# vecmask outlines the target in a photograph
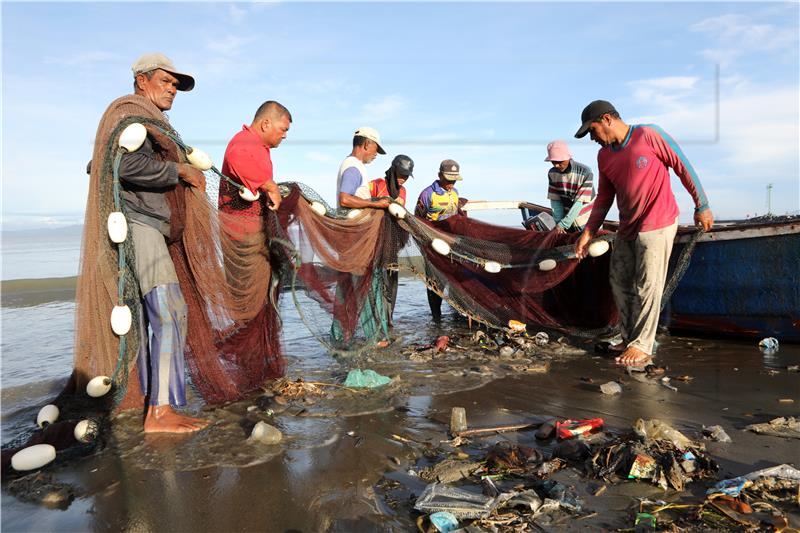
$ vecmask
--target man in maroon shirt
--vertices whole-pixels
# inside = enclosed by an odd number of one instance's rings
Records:
[[[612,255],[610,281],[620,315],[620,328],[623,342],[618,348],[622,352],[616,361],[627,366],[641,366],[651,362],[670,254],[677,229],[678,208],[670,184],[669,167],[674,170],[696,205],[694,216],[695,223],[706,231],[713,227],[713,215],[697,175],[675,141],[656,125],[628,125],[620,117],[613,104],[599,99],[589,104],[582,112],[582,125],[574,137],[581,138],[590,133],[591,139],[602,146],[598,154],[599,189],[590,218],[576,245],[576,255],[580,258],[586,257],[588,244],[602,224],[611,205],[616,197],[620,216],[620,224]]]

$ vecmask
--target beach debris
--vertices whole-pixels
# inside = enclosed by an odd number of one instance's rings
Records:
[[[770,354],[779,350],[779,342],[776,338],[772,337],[768,337],[761,340],[758,345],[760,349],[764,353]]]
[[[511,357],[514,353],[515,352],[514,348],[506,344],[501,347],[499,351],[499,355],[502,357]]]
[[[543,456],[537,449],[510,443],[511,442],[503,441],[496,444],[487,454],[485,458],[486,468],[491,472],[502,472],[526,470],[532,466],[540,464],[543,460]]]
[[[600,389],[603,394],[610,395],[620,394],[622,391],[622,387],[618,382],[614,381],[610,381],[605,383],[600,386]]]
[[[657,525],[657,521],[656,516],[649,513],[641,512],[637,512],[634,523],[635,529],[633,530],[637,531],[656,530]]]
[[[726,443],[731,442],[731,438],[724,430],[720,425],[715,425],[713,426],[703,426],[703,430],[702,430],[704,438],[718,442]]]
[[[693,442],[679,431],[668,424],[658,419],[645,420],[640,418],[635,421],[633,425],[634,432],[646,440],[663,441],[671,442],[674,446],[680,450],[685,450],[690,447],[695,446]]]
[[[449,337],[445,335],[441,335],[443,336],[438,337],[435,344],[435,353],[439,353],[446,350],[450,341]]]
[[[574,463],[579,463],[585,460],[592,454],[588,444],[581,439],[569,439],[558,443],[554,449],[552,454],[553,458],[557,458]]]
[[[652,378],[656,377],[661,376],[666,372],[666,367],[658,366],[654,364],[650,364],[645,366],[644,370],[647,377],[652,377]]]
[[[780,403],[785,403],[789,404],[790,403],[794,403],[794,399],[790,398],[782,398],[778,399],[779,404]]]
[[[793,417],[778,417],[766,423],[750,424],[744,428],[759,434],[787,438],[800,438],[800,420]]]
[[[508,323],[508,327],[512,333],[524,333],[526,330],[526,324],[516,320],[511,319]]]
[[[11,457],[11,465],[14,470],[23,471],[38,469],[53,461],[56,457],[56,451],[55,447],[49,444],[38,444],[21,449]]]
[[[552,419],[544,422],[540,426],[535,433],[535,439],[546,440],[550,439],[554,435],[556,427],[556,420]]]
[[[597,430],[602,429],[604,422],[602,418],[596,418],[592,419],[574,420],[570,419],[556,422],[556,434],[559,439],[568,439],[587,434]]]
[[[445,459],[433,466],[421,469],[417,473],[420,478],[427,482],[452,483],[468,477],[483,467],[483,463],[465,460]]]
[[[459,432],[458,436],[462,437],[485,434],[491,434],[512,431],[516,431],[533,428],[538,425],[535,423],[526,422],[528,423],[522,423],[505,425],[485,427],[467,429],[463,431]]]
[[[40,504],[50,508],[61,509],[66,509],[75,497],[75,491],[71,485],[57,481],[49,474],[39,472],[13,480],[8,483],[8,489],[11,494],[23,501]]]
[[[674,392],[678,392],[678,388],[670,384],[671,379],[669,377],[665,376],[663,377],[662,377],[660,381],[661,385],[673,391]]]
[[[493,498],[455,487],[451,487],[434,482],[426,486],[421,495],[417,498],[414,508],[424,513],[448,512],[459,519],[470,519],[487,517],[498,505],[502,501],[507,501],[510,497],[499,496]]]
[[[545,332],[540,331],[536,333],[534,337],[534,341],[537,346],[545,346],[550,342],[549,335]]]
[[[629,479],[641,479],[650,480],[656,475],[657,463],[655,459],[649,455],[645,454],[637,454],[635,457],[628,475]]]
[[[443,511],[431,514],[429,517],[430,522],[436,529],[439,533],[448,533],[457,529],[459,525],[457,518],[450,512]]]
[[[543,503],[542,499],[534,489],[527,489],[515,493],[513,497],[506,502],[506,506],[511,507],[523,507],[526,511],[530,511],[535,514],[541,507]]]
[[[377,388],[391,382],[391,378],[381,375],[370,369],[363,370],[359,369],[353,369],[348,374],[344,383],[345,387],[362,388]]]
[[[547,507],[548,499],[558,503],[558,508],[562,508],[575,513],[580,512],[582,508],[582,503],[578,497],[574,487],[564,485],[553,480],[545,480],[542,485],[542,490],[547,496],[544,501],[542,507]]]
[[[454,407],[451,409],[450,430],[451,435],[456,436],[467,429],[466,409],[462,407]]]
[[[89,396],[94,398],[101,397],[108,393],[111,390],[112,382],[110,378],[106,376],[97,376],[89,381],[86,386],[86,391]]]
[[[50,424],[54,422],[58,419],[60,412],[58,407],[52,404],[48,404],[41,408],[37,416],[37,425],[41,428],[43,428]]]
[[[792,488],[797,488],[797,482],[800,482],[800,470],[788,464],[782,464],[752,472],[748,474],[734,478],[724,480],[719,482],[706,491],[710,498],[716,495],[725,495],[738,497],[743,489],[750,487],[753,483],[769,479],[785,480],[793,483]]]
[[[282,440],[283,436],[280,430],[262,421],[258,421],[255,425],[248,440],[255,442],[259,442],[265,444],[277,444]]]

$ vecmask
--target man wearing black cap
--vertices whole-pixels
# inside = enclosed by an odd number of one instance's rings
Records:
[[[713,225],[713,215],[702,187],[695,171],[675,141],[657,125],[627,125],[612,104],[603,100],[595,100],[582,111],[582,124],[574,137],[581,138],[587,134],[601,146],[598,156],[599,189],[590,218],[576,245],[576,255],[581,258],[586,256],[589,243],[601,225],[615,198],[619,209],[620,224],[611,259],[610,282],[620,314],[620,328],[623,341],[617,362],[627,366],[641,366],[651,362],[668,264],[676,231],[679,210],[670,186],[669,167],[674,170],[696,205],[694,216],[695,223],[707,232]]]

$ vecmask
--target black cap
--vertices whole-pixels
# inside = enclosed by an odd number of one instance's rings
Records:
[[[413,177],[413,173],[414,163],[410,157],[406,155],[400,154],[395,157],[390,165],[395,169],[396,174],[411,177]]]
[[[603,100],[595,100],[585,107],[581,115],[582,125],[575,134],[575,138],[581,138],[586,135],[592,122],[595,121],[607,113],[616,112],[615,107],[610,102]]]

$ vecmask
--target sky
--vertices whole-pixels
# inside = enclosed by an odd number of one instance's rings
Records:
[[[673,136],[696,169],[717,218],[741,218],[767,212],[767,185],[772,183],[771,212],[781,214],[800,210],[800,52],[800,3],[476,2],[92,3],[2,3],[2,220],[4,230],[81,223],[89,184],[85,172],[99,119],[109,102],[132,91],[131,65],[144,52],[160,51],[172,58],[177,68],[196,76],[196,89],[179,94],[168,117],[185,141],[208,152],[219,168],[227,142],[266,100],[277,100],[290,109],[294,120],[286,140],[272,154],[276,181],[303,181],[333,204],[337,170],[342,159],[349,154],[353,132],[365,124],[379,129],[387,152],[368,167],[370,178],[381,177],[395,154],[404,153],[415,159],[415,177],[406,184],[411,201],[435,179],[441,159],[454,158],[462,167],[461,197],[478,200],[525,200],[547,205],[546,143],[556,139],[568,140],[574,158],[596,170],[597,145],[588,139],[573,139],[584,105],[597,98],[613,102],[627,123],[656,123]],[[691,221],[693,202],[673,175],[673,187],[684,221]]]

